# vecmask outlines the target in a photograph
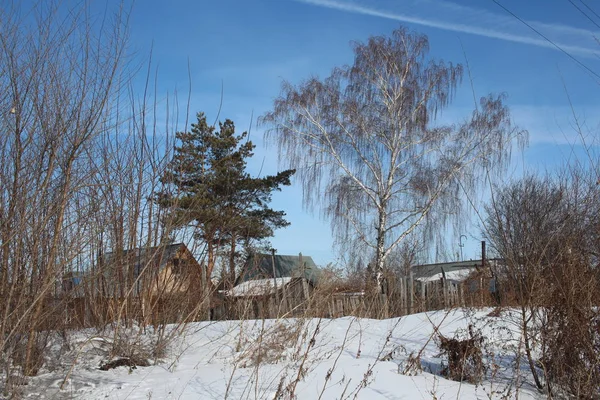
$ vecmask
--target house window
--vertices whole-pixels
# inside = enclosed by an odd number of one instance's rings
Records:
[[[62,283],[62,287],[64,292],[69,292],[73,290],[82,283],[82,278],[80,275],[73,273],[68,273],[63,276]]]
[[[180,259],[176,258],[174,260],[173,258],[171,269],[172,274],[176,276],[181,276],[183,271],[183,264]]]
[[[73,290],[74,285],[72,279],[73,278],[68,277],[67,278],[63,278],[63,283],[62,281],[63,287],[63,291],[65,292],[69,292],[72,290]]]

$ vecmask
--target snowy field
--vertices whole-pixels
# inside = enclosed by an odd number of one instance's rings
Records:
[[[131,369],[125,365],[106,371],[99,370],[99,365],[106,361],[110,335],[99,336],[93,332],[78,332],[70,335],[71,348],[60,359],[50,360],[44,370],[23,387],[23,395],[28,398],[61,399],[75,398],[90,399],[264,399],[283,398],[312,399],[442,399],[539,398],[530,383],[529,374],[524,360],[517,356],[520,336],[511,322],[516,317],[505,311],[499,316],[488,316],[490,309],[473,312],[464,310],[446,312],[442,311],[418,314],[389,320],[375,320],[347,317],[336,319],[234,321],[195,323],[183,327],[183,334],[171,342],[165,356],[155,365]],[[446,359],[440,352],[434,331],[437,326],[444,336],[466,338],[469,323],[486,337],[482,351],[487,371],[484,381],[478,385],[447,380],[441,375]],[[153,335],[146,333],[134,339],[138,345],[152,342]],[[421,369],[410,368],[409,357],[419,356]]]

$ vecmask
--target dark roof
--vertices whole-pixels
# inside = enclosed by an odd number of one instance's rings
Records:
[[[164,246],[139,248],[124,250],[121,254],[120,262],[117,258],[118,256],[116,252],[107,252],[102,257],[101,264],[103,264],[101,268],[102,279],[105,292],[110,295],[116,294],[117,285],[115,281],[117,268],[123,267],[122,273],[128,278],[130,272],[130,268],[134,268],[133,275],[134,282],[139,277],[142,270],[146,267],[151,267],[151,273],[156,273],[164,268],[168,262],[172,260],[181,249],[186,249],[185,243],[177,243]],[[142,282],[138,281],[134,288],[133,292],[134,296],[138,296],[142,289]]]
[[[300,255],[296,256],[292,255],[274,255],[275,271],[273,269],[273,260],[271,254],[261,253],[255,253],[248,258],[240,275],[234,284],[236,285],[250,280],[272,278],[293,277],[304,277],[313,284],[316,284],[320,271],[310,256],[302,256],[302,266],[300,263]]]
[[[441,273],[443,268],[444,273],[458,270],[471,269],[476,270],[482,266],[482,260],[480,259],[478,260],[460,261],[452,262],[429,264],[417,265],[412,267],[412,271],[414,275],[414,278],[424,278],[433,276]],[[495,261],[493,260],[486,260],[489,261]]]
[[[151,261],[159,261],[158,265],[160,271],[168,262],[173,259],[179,250],[187,247],[182,243],[177,243],[164,246],[156,247],[134,248],[136,249],[125,250],[121,253],[122,259],[126,261],[126,263],[131,263],[136,267],[135,274],[137,276],[142,268]],[[117,252],[106,252],[103,257],[103,262],[109,265],[114,262],[117,256]]]

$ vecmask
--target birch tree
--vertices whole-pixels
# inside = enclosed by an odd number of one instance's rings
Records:
[[[352,65],[335,68],[326,78],[313,77],[297,85],[284,81],[281,93],[275,100],[271,111],[262,116],[260,122],[267,125],[266,140],[279,146],[280,162],[295,169],[303,188],[304,205],[309,209],[321,208],[323,217],[329,220],[338,243],[356,246],[357,240],[371,250],[380,282],[387,256],[410,234],[421,228],[423,233],[442,232],[446,224],[464,217],[467,201],[463,193],[475,193],[482,188],[484,172],[491,170],[500,171],[509,164],[513,139],[517,137],[526,138],[526,132],[520,131],[513,125],[502,95],[489,95],[481,99],[467,120],[460,123],[445,125],[438,120],[441,112],[449,106],[463,75],[463,66],[428,58],[429,44],[426,36],[400,28],[389,37],[372,37],[365,43],[353,44],[354,60]]]

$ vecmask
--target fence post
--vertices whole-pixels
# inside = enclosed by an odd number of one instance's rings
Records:
[[[401,315],[406,315],[405,304],[406,306],[405,299],[405,279],[401,276],[398,280],[398,281],[396,286],[399,291],[399,296],[398,296],[400,304],[399,307],[399,311]]]
[[[420,286],[421,304],[422,309],[419,311],[423,312],[427,311],[426,308],[426,282],[421,282]]]
[[[446,286],[446,282],[442,280],[441,294],[442,306],[443,309],[446,309],[447,305],[447,295]]]
[[[409,275],[409,279],[407,283],[408,292],[409,296],[409,301],[408,306],[409,306],[408,310],[409,314],[415,313],[414,312],[414,281],[413,272],[411,271]]]
[[[446,275],[444,270],[442,266],[441,270],[442,278],[441,277],[442,285],[443,304],[443,308],[446,309],[448,306],[448,301],[447,297],[448,293],[447,292],[447,288]]]
[[[480,302],[479,306],[482,307],[484,304],[483,296],[484,294],[483,283],[483,279],[480,275],[479,281],[480,279],[479,286],[480,298]],[[483,243],[485,243],[484,241]]]

